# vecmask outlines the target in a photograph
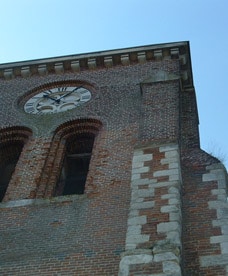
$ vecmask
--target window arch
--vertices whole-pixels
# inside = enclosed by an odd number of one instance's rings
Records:
[[[0,130],[0,201],[2,201],[5,195],[12,176],[21,153],[24,145],[28,138],[31,134],[32,132],[28,129],[24,127],[11,127],[13,128],[9,128]]]
[[[66,148],[65,155],[62,167],[61,174],[56,186],[56,195],[84,194],[85,184],[89,168],[90,161],[93,147],[95,136],[93,133],[85,133],[81,132],[71,136],[66,142]]]
[[[85,185],[89,168],[92,152],[96,135],[97,135],[101,127],[101,122],[97,120],[93,119],[81,119],[73,122],[66,123],[57,130],[57,135],[62,136],[61,140],[65,145],[65,150],[64,155],[62,163],[61,173],[57,182],[56,186],[55,195],[83,194],[85,189]]]
[[[49,152],[48,158],[46,160],[41,178],[40,184],[38,188],[37,197],[45,197],[65,195],[76,194],[84,194],[85,186],[87,179],[87,175],[89,171],[89,167],[91,166],[91,157],[95,147],[96,147],[96,139],[99,132],[102,127],[102,123],[98,119],[84,118],[67,122],[59,126],[55,131]]]

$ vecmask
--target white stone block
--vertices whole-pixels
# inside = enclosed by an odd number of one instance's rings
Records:
[[[180,224],[178,222],[174,221],[173,222],[169,222],[159,223],[157,226],[157,232],[159,233],[163,233],[171,231],[180,231]]]
[[[130,210],[129,215],[128,214],[129,218],[135,217],[138,217],[139,215],[139,211],[137,210]]]
[[[171,162],[173,163],[169,163],[169,169],[179,169],[179,163],[177,162]]]
[[[178,193],[173,193],[169,194],[165,194],[161,196],[161,199],[167,199],[172,200],[170,199],[177,200],[179,203],[180,201],[180,194]],[[174,204],[172,203],[168,202],[170,203],[168,204]]]
[[[225,195],[226,195],[226,190],[224,189],[214,189],[212,190],[211,191],[212,195],[222,195],[220,194]]]
[[[165,170],[155,171],[153,175],[155,176],[153,177],[168,176],[179,174],[179,170],[177,169],[167,169],[169,170]]]
[[[162,206],[161,209],[161,213],[164,213],[177,212],[179,211],[179,208],[177,206],[173,205],[169,205],[165,206]]]
[[[218,185],[218,188],[221,189],[226,189],[227,188],[227,184],[225,179],[221,179],[217,181]]]
[[[214,236],[210,237],[210,243],[213,243],[211,244],[215,243],[228,242],[228,235],[220,235],[218,236]]]
[[[131,250],[136,249],[137,245],[136,243],[131,243],[133,244],[127,243],[129,244],[125,244],[125,250]]]
[[[170,205],[179,205],[180,203],[180,198],[178,197],[174,197],[176,198],[170,198],[168,202],[169,202]]]
[[[217,220],[212,220],[212,223],[213,227],[222,226],[226,226],[227,225],[228,227],[228,219],[215,219]]]
[[[200,257],[200,265],[203,267],[214,266],[223,265],[227,265],[228,263],[228,254],[221,254],[217,255],[209,255]]]
[[[170,187],[168,190],[169,194],[175,194],[179,196],[180,193],[178,188],[176,187]]]
[[[173,174],[175,175],[170,175],[169,177],[169,181],[176,181],[180,180],[179,174]]]
[[[142,243],[147,242],[149,241],[150,235],[143,235],[131,234],[133,235],[127,234],[126,243],[127,244],[138,244]]]
[[[227,202],[227,198],[226,194],[222,195],[218,195],[217,199],[220,201]]]
[[[217,180],[217,178],[216,174],[208,173],[204,174],[203,174],[202,178],[203,182],[209,181],[213,181]]]
[[[209,209],[217,209],[224,208],[228,208],[228,203],[226,201],[222,201],[216,200],[218,201],[209,201],[208,203]]]
[[[132,174],[137,174],[142,173],[149,172],[149,167],[143,166],[145,167],[135,168],[132,170]]]
[[[132,199],[139,198],[151,197],[154,196],[154,190],[153,188],[151,189],[141,189],[133,190],[132,193]]]
[[[176,150],[178,149],[178,145],[176,144],[172,144],[168,145],[165,145],[160,147],[159,150],[160,152],[164,152]]]
[[[147,217],[145,216],[139,216],[137,217],[133,217],[128,219],[128,226],[133,225],[142,225],[147,223]]]
[[[127,233],[127,235],[132,235],[139,234],[137,235],[141,234],[141,232],[142,226],[140,225],[131,225],[133,226],[128,226]]]
[[[138,149],[134,151],[134,156],[144,155],[143,154],[143,150],[139,149]]]
[[[166,164],[175,163],[178,161],[176,157],[171,157],[173,158],[164,158],[160,160],[162,161],[160,161],[162,165]]]
[[[221,246],[221,253],[224,254],[228,254],[228,242],[222,242],[220,246]]]
[[[132,165],[132,169],[140,168],[144,166],[144,162],[133,162]]]
[[[133,158],[133,162],[141,162],[148,161],[152,160],[153,156],[152,158],[152,154],[145,154],[141,155],[135,156]]]
[[[181,246],[181,242],[180,233],[179,231],[171,231],[167,233],[167,239],[171,241],[173,245],[174,244],[178,246]]]
[[[165,152],[165,158],[174,158],[175,157],[177,161],[178,159],[177,158],[179,155],[177,151],[175,150],[171,151],[169,151]]]
[[[163,272],[167,273],[169,275],[175,275],[175,276],[179,275],[181,276],[181,269],[179,264],[175,261],[165,261],[162,263],[163,267]]]
[[[176,180],[175,182],[170,181],[166,181],[164,182],[160,182],[152,184],[151,187],[156,188],[160,188],[170,186],[172,186],[176,184]]]
[[[131,198],[131,204],[134,203],[139,203],[144,201],[144,198],[141,198],[137,197],[135,198]]]
[[[170,260],[174,260],[179,261],[179,258],[172,252],[166,252],[164,253],[155,254],[154,257],[154,261],[157,262],[165,261]]]
[[[147,202],[134,203],[130,205],[130,208],[133,209],[149,209],[154,207],[155,203],[154,201],[145,201]]]
[[[137,173],[139,174],[132,174],[131,179],[132,180],[137,180],[141,178],[141,174]]]
[[[178,212],[173,212],[169,213],[169,220],[172,221],[176,221],[180,222],[181,220],[181,215],[180,211]]]

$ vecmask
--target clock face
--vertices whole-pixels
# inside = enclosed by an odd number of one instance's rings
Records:
[[[77,87],[78,86],[60,86],[62,87],[57,87],[44,90],[35,95],[28,100],[27,101],[24,106],[24,112],[32,114],[49,114],[61,112],[69,110],[77,107],[91,99],[91,95],[90,91],[85,88],[81,86]]]

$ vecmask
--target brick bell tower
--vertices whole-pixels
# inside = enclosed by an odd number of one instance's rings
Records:
[[[98,275],[117,275],[121,276],[148,275],[152,276],[203,275],[228,275],[228,208],[226,186],[227,172],[220,162],[200,149],[197,107],[192,75],[189,42],[178,42],[44,59],[4,64],[0,65],[0,215],[0,275]]]

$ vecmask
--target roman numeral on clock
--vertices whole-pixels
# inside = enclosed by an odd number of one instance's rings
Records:
[[[51,90],[47,90],[42,93],[44,93],[48,95],[52,94],[54,92]]]
[[[26,103],[25,110],[26,112],[31,113],[35,113],[35,108],[32,106],[27,106],[27,105]]]
[[[31,102],[27,102],[25,106],[26,109],[28,106],[28,108],[33,106],[33,105],[35,101]]]
[[[67,87],[58,87],[58,92],[63,92],[67,91]]]
[[[89,95],[91,94],[85,94],[87,95],[82,95],[82,100],[89,100],[91,96]]]
[[[88,90],[81,88],[84,89],[79,91],[81,95],[82,94],[88,93]]]

